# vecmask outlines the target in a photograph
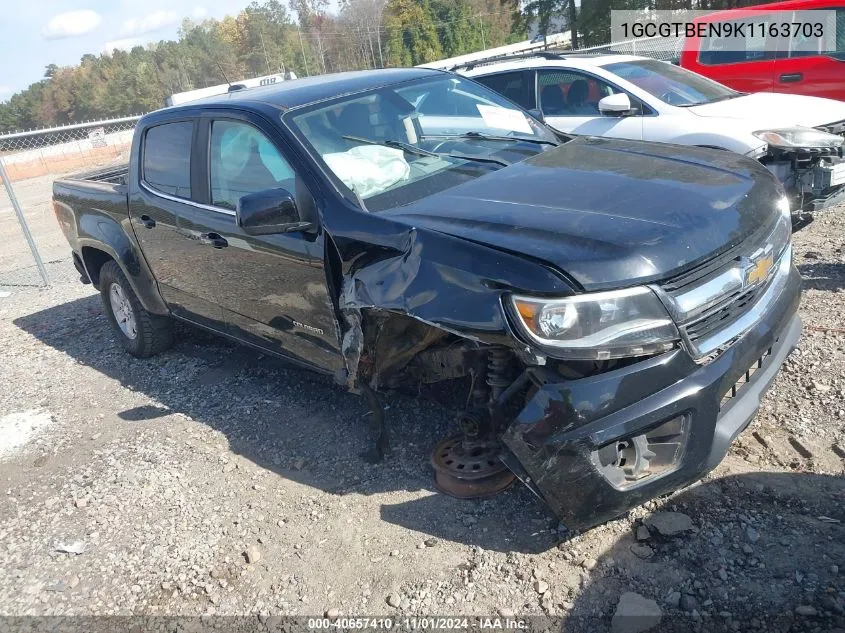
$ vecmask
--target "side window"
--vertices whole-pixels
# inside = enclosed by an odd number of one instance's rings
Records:
[[[472,78],[528,110],[534,107],[529,93],[526,89],[526,80],[532,74],[524,72],[509,72],[477,77]]]
[[[191,146],[194,123],[187,121],[159,125],[148,129],[145,135],[143,159],[143,180],[150,187],[159,192],[187,199],[191,199],[191,185],[190,168]]]
[[[845,61],[845,8],[831,9],[818,9],[830,12],[831,19],[826,21],[825,32],[830,33],[835,26],[835,39],[831,37],[816,37],[814,33],[808,33],[801,30],[793,34],[789,41],[788,54],[789,58],[813,56],[828,56]],[[812,23],[812,16],[809,10],[796,12],[793,18],[793,22]]]
[[[219,120],[212,123],[210,149],[210,159],[211,203],[215,206],[234,210],[241,196],[275,188],[284,188],[294,192],[295,176],[293,169],[268,138],[253,126],[240,122]]]
[[[752,20],[744,19],[743,23],[752,24],[750,36],[735,35],[732,27],[727,29],[734,21],[721,23],[723,33],[731,35],[718,35],[702,38],[700,42],[699,61],[702,65],[719,65],[769,60],[775,57],[776,44],[770,40],[769,26],[771,22],[770,16]],[[720,24],[713,23],[713,33],[718,33]]]
[[[599,116],[598,101],[604,97],[621,91],[615,88],[606,82],[591,76],[568,70],[543,70],[538,73],[538,87],[540,107],[546,116]],[[631,98],[632,104],[636,108],[638,104],[635,99]]]

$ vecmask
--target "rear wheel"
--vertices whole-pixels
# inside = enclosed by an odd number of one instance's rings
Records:
[[[102,266],[99,275],[99,284],[101,296],[105,310],[122,346],[135,357],[144,358],[152,356],[168,349],[173,344],[173,324],[170,318],[153,314],[144,309],[129,283],[125,275],[115,261],[109,261]]]

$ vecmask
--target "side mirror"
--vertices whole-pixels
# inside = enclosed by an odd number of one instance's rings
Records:
[[[617,93],[602,98],[598,103],[599,112],[603,115],[612,116],[624,116],[631,113],[632,107],[630,100],[627,94],[623,93]]]
[[[545,123],[545,117],[541,109],[529,109],[528,112],[529,114],[542,123]]]
[[[265,235],[309,230],[314,226],[312,222],[303,221],[299,213],[293,195],[286,189],[279,188],[246,195],[239,199],[236,211],[236,218],[237,224],[247,235]]]

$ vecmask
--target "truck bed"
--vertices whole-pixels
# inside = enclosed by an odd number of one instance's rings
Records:
[[[61,180],[72,181],[83,181],[104,183],[120,185],[126,184],[126,177],[128,174],[128,163],[117,166],[112,166],[69,176]]]

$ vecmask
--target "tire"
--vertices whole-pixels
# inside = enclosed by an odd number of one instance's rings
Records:
[[[113,328],[125,350],[137,358],[147,358],[167,350],[173,343],[173,323],[169,317],[152,314],[143,308],[125,275],[116,262],[112,260],[105,263],[99,271],[99,288],[105,311]]]

